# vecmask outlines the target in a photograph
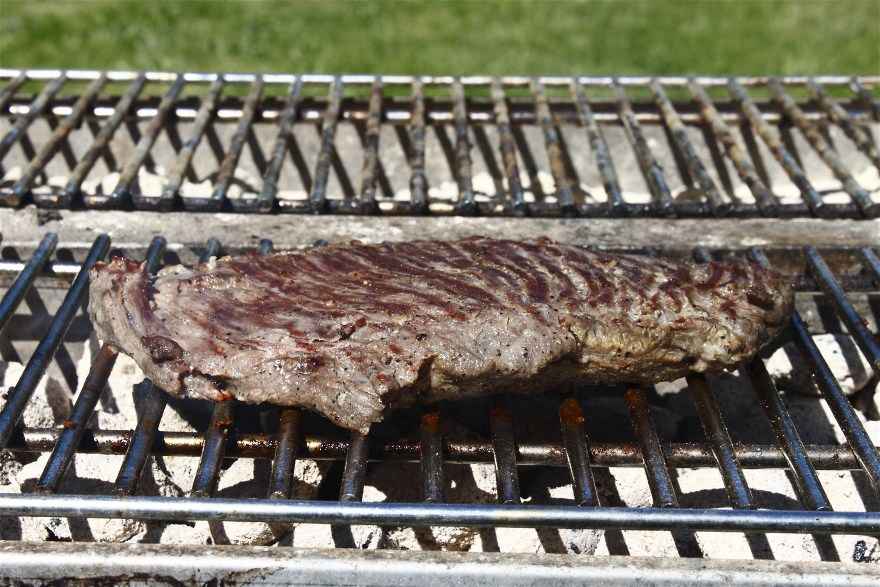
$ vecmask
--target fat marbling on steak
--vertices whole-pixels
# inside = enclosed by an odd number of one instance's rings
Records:
[[[733,367],[752,356],[781,326],[792,307],[792,288],[780,275],[747,262],[684,264],[644,256],[606,254],[543,239],[524,241],[471,238],[453,242],[423,241],[371,245],[354,242],[298,252],[224,257],[194,267],[172,266],[151,277],[142,264],[120,258],[93,268],[91,275],[91,313],[98,335],[106,342],[132,357],[154,383],[171,394],[301,406],[316,410],[341,426],[366,432],[386,409],[415,402],[467,397],[502,391],[535,393],[578,383],[650,383],[678,378],[689,371],[715,371]]]

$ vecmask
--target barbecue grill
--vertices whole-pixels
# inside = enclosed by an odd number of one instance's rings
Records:
[[[845,334],[880,375],[880,257],[880,159],[874,138],[880,121],[879,77],[749,78],[521,78],[206,74],[0,70],[0,179],[1,375],[21,363],[0,410],[0,481],[9,486],[24,466],[40,466],[30,484],[0,493],[0,545],[5,573],[26,582],[76,578],[202,582],[209,580],[404,585],[420,583],[581,584],[586,580],[690,583],[723,581],[868,584],[876,579],[880,528],[880,460],[873,388],[848,397],[816,343],[819,333]],[[365,436],[343,431],[302,410],[172,400],[145,380],[128,389],[131,427],[101,427],[95,411],[113,413],[114,377],[132,365],[96,341],[87,317],[88,267],[116,253],[147,261],[149,269],[228,254],[308,246],[349,239],[451,238],[478,234],[519,238],[545,236],[590,247],[701,261],[745,256],[790,275],[797,285],[797,312],[776,346],[729,377],[690,375],[678,394],[651,387],[589,388],[566,397],[506,397],[401,410]],[[821,397],[808,399],[781,392],[767,365],[771,352],[787,341],[807,367]],[[265,522],[272,546],[220,546],[216,525]],[[146,531],[115,543],[96,540],[86,520],[141,520]],[[192,461],[187,485],[172,495],[156,485],[152,468]],[[442,551],[466,550],[420,533],[425,528],[466,528],[483,554]],[[68,519],[69,538],[47,532],[41,543],[24,536],[27,519]],[[508,551],[504,537],[507,528],[526,528],[539,537],[541,554]],[[671,557],[640,556],[632,537],[642,532],[673,544]],[[389,528],[415,528],[422,552],[390,552]],[[72,465],[85,455],[113,471],[112,478],[84,483]],[[297,536],[315,524],[325,529],[333,550],[302,549]],[[573,554],[561,531],[597,532],[591,553]],[[225,472],[243,462],[254,466],[246,489],[221,487]],[[57,422],[31,423],[35,403],[51,396],[63,414]],[[479,500],[460,486],[478,467],[491,482]],[[711,535],[744,540],[747,560],[737,561]],[[300,495],[305,463],[322,474],[309,500]],[[624,480],[645,486],[646,504],[626,504]],[[801,556],[780,554],[779,535],[798,535]],[[716,475],[713,489],[687,490],[689,475]],[[170,527],[190,528],[190,541],[163,539]],[[378,541],[361,540],[363,527],[377,528]],[[197,531],[206,520],[214,546]],[[806,415],[825,414],[822,431]],[[769,486],[754,473],[779,474]]]

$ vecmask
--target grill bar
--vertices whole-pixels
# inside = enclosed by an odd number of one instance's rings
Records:
[[[472,181],[472,175],[471,146],[468,134],[468,110],[463,86],[460,79],[456,78],[452,85],[452,93],[455,136],[455,155],[454,174],[458,185],[459,197],[456,207],[459,213],[467,215],[478,212]]]
[[[702,427],[718,464],[727,493],[734,508],[741,509],[751,509],[755,507],[751,492],[742,469],[736,457],[735,447],[730,437],[720,411],[720,407],[704,376],[700,375],[688,376],[688,382]]]
[[[869,194],[852,176],[820,131],[807,120],[803,111],[791,97],[786,93],[778,80],[771,79],[768,86],[774,99],[782,108],[788,118],[793,121],[814,150],[828,166],[843,186],[845,190],[864,214],[869,217],[876,216],[879,206],[873,203]]]
[[[727,214],[733,206],[723,198],[696,152],[687,134],[687,130],[678,113],[666,94],[661,84],[656,79],[651,82],[650,87],[665,123],[683,157],[688,173],[693,177],[702,193],[706,198],[715,216],[722,216]]]
[[[553,118],[543,85],[536,79],[532,79],[531,90],[535,98],[536,114],[544,136],[545,145],[551,172],[556,189],[556,196],[563,216],[571,216],[576,214],[574,191],[575,186],[566,169],[562,148],[560,144],[560,137]]]
[[[566,459],[573,484],[573,491],[575,502],[578,506],[595,507],[599,505],[598,494],[590,466],[590,449],[583,412],[579,402],[574,398],[566,398],[561,403],[559,412],[563,443],[565,450]]]
[[[30,105],[26,114],[19,117],[12,128],[0,140],[0,161],[4,158],[11,148],[25,133],[28,127],[32,124],[35,119],[43,113],[49,104],[50,100],[58,93],[67,80],[67,76],[62,75],[48,82],[43,89]]]
[[[412,212],[416,214],[422,214],[428,211],[428,185],[425,170],[425,142],[426,138],[425,123],[425,109],[423,84],[421,79],[413,80],[412,89],[412,109],[410,122],[408,130],[411,147],[409,156],[411,171],[410,184]]]
[[[640,388],[630,387],[625,394],[625,401],[629,407],[634,431],[640,443],[649,485],[654,501],[655,507],[666,508],[678,508],[678,501],[668,465],[663,450],[644,392]]]
[[[137,208],[144,209],[153,209],[157,207],[152,198],[146,197],[138,190],[132,191],[138,179],[139,171],[146,160],[155,141],[164,126],[174,104],[185,84],[185,78],[181,73],[163,97],[158,107],[156,115],[150,122],[140,139],[131,157],[123,167],[117,184],[109,196],[85,196],[85,202],[87,206],[98,207],[104,207],[116,205],[132,200]]]
[[[2,332],[7,323],[32,286],[41,268],[45,266],[57,246],[58,236],[54,233],[48,233],[41,241],[33,255],[21,271],[0,302],[0,332]]]
[[[79,272],[69,289],[61,305],[51,322],[47,331],[29,360],[15,388],[9,391],[7,401],[0,413],[0,450],[6,446],[25,409],[27,404],[63,339],[76,313],[81,307],[86,295],[89,278],[88,274],[93,265],[106,254],[111,240],[105,235],[100,235],[95,240]]]
[[[520,172],[517,160],[515,140],[511,128],[510,118],[506,95],[503,86],[499,80],[495,79],[492,83],[491,88],[493,107],[499,140],[499,148],[507,182],[507,189],[511,202],[510,207],[515,213],[525,214],[528,210],[520,176]]]
[[[880,121],[880,101],[874,98],[872,94],[857,77],[853,77],[850,81],[850,87],[859,99],[862,102],[873,112],[873,116],[876,121]]]
[[[571,88],[581,125],[585,127],[592,152],[605,189],[609,214],[611,217],[625,215],[627,206],[623,198],[617,174],[609,148],[604,136],[597,122],[582,84],[575,78],[571,83]]]
[[[590,467],[644,467],[641,450],[636,443],[590,443]],[[132,432],[123,430],[87,430],[77,451],[88,454],[124,455],[131,443]],[[663,451],[670,467],[704,467],[717,465],[711,445],[696,443],[663,443]],[[270,434],[237,434],[229,440],[225,459],[246,458],[272,459],[278,439]],[[153,454],[168,456],[200,456],[204,440],[196,433],[159,431],[150,449]],[[444,462],[458,464],[494,463],[492,442],[444,439]],[[734,443],[735,456],[742,467],[760,469],[787,467],[785,453],[775,446]],[[848,446],[822,445],[808,445],[806,450],[809,458],[818,468],[830,470],[857,470],[862,466]],[[541,465],[567,467],[565,448],[558,443],[517,443],[517,464],[525,466]],[[344,460],[350,440],[306,435],[297,456],[318,460]],[[24,428],[20,438],[13,436],[7,448],[12,451],[30,453],[51,451],[62,431],[52,428]],[[381,443],[371,448],[368,461],[420,462],[420,443],[408,441]]]
[[[54,131],[51,137],[41,148],[25,169],[21,178],[13,185],[11,198],[6,201],[11,205],[16,206],[30,193],[32,184],[38,175],[43,172],[45,166],[71,132],[81,121],[86,111],[91,105],[108,81],[106,75],[102,75],[91,83],[75,104],[71,112]],[[44,200],[48,199],[52,205],[57,198],[50,192],[49,196],[34,195],[35,203],[45,205]]]
[[[340,502],[361,501],[365,482],[368,458],[369,442],[367,435],[352,431],[346,457],[339,497]]]
[[[80,196],[82,184],[100,155],[104,153],[119,126],[128,114],[135,100],[142,90],[146,82],[146,74],[140,73],[132,82],[117,104],[111,116],[103,125],[89,148],[79,161],[73,171],[58,202],[59,207],[68,205]]]
[[[800,497],[808,508],[817,511],[830,511],[831,506],[814,469],[793,420],[769,375],[763,362],[759,359],[755,359],[746,366],[746,370],[758,395],[761,404],[777,437],[777,441],[788,459]]]
[[[298,76],[291,84],[284,109],[280,115],[280,121],[277,134],[272,149],[271,156],[262,181],[262,188],[259,198],[254,200],[242,199],[231,200],[233,208],[237,211],[248,211],[269,212],[275,207],[275,203],[281,169],[293,132],[293,127],[298,115],[301,100],[302,78]]]
[[[171,520],[262,521],[266,522],[426,526],[599,528],[606,529],[619,528],[627,530],[667,530],[674,528],[713,531],[805,533],[810,532],[874,535],[880,533],[880,514],[869,512],[812,512],[800,511],[685,509],[671,508],[573,508],[561,506],[428,504],[424,503],[376,503],[279,500],[241,500],[217,498],[180,498],[136,496],[121,500],[106,496],[69,496],[0,494],[0,513],[11,516],[84,517]]]
[[[276,444],[274,453],[269,492],[269,497],[275,499],[287,499],[291,498],[296,456],[301,452],[302,435],[301,426],[301,412],[296,409],[285,408],[279,411],[279,426],[276,438]],[[228,443],[225,450],[228,458],[229,446]]]
[[[838,313],[846,325],[848,330],[871,363],[875,370],[880,370],[880,343],[874,335],[870,332],[858,313],[846,297],[846,293],[837,281],[827,264],[822,257],[814,247],[807,247],[805,251],[809,269],[823,291],[831,300]]]
[[[215,402],[210,424],[205,434],[205,439],[198,467],[193,484],[191,494],[195,496],[206,497],[210,496],[215,492],[228,439],[234,416],[234,400]]]
[[[507,400],[503,398],[496,401],[490,411],[489,417],[495,470],[498,502],[502,504],[520,504],[520,492],[516,457],[517,449],[513,425],[513,415]]]
[[[222,77],[218,77],[211,85],[207,96],[202,103],[194,123],[191,136],[183,145],[172,168],[169,170],[167,182],[163,189],[159,202],[154,205],[160,209],[168,209],[172,206],[184,179],[184,175],[190,168],[193,156],[201,141],[209,123],[214,114],[217,102],[224,88],[224,81]]]
[[[829,97],[822,86],[813,80],[807,80],[807,87],[813,99],[817,101],[820,106],[833,123],[840,127],[849,139],[853,141],[865,156],[869,158],[876,167],[880,170],[880,155],[871,135],[865,128],[856,125],[847,110]]]
[[[874,251],[869,247],[865,247],[860,250],[866,269],[872,274],[875,285],[880,285],[880,259]]]
[[[365,154],[361,174],[361,185],[359,191],[360,200],[359,205],[365,213],[375,213],[378,209],[375,196],[377,179],[380,167],[379,162],[380,126],[382,118],[383,98],[383,85],[380,78],[374,82],[371,90],[365,140]]]
[[[0,90],[0,111],[4,111],[10,102],[14,97],[17,90],[26,82],[28,78],[25,72],[21,72]]]
[[[441,431],[441,416],[439,410],[433,410],[422,415],[420,430],[420,458],[423,493],[423,499],[427,502],[443,502],[445,483],[443,464],[443,439]]]
[[[616,93],[620,116],[628,138],[636,155],[639,165],[652,197],[655,211],[664,215],[670,215],[674,213],[674,206],[670,190],[667,184],[663,170],[655,158],[650,148],[624,88],[619,82],[615,82],[614,87]]]
[[[800,191],[803,200],[814,214],[821,216],[825,213],[825,205],[821,197],[807,178],[797,161],[784,146],[777,131],[769,126],[764,120],[759,110],[740,83],[731,77],[728,86],[731,96],[737,101],[742,112],[770,150],[774,157],[783,168],[790,178]]]
[[[220,165],[215,182],[215,186],[209,201],[198,200],[193,198],[184,199],[194,209],[217,210],[222,207],[229,188],[234,178],[236,169],[245,143],[252,130],[252,126],[263,91],[264,85],[262,76],[258,76],[253,82],[242,108],[242,113],[225,155]],[[282,127],[285,122],[282,117]]]
[[[334,138],[339,117],[343,90],[343,84],[340,78],[336,77],[331,84],[328,97],[328,106],[325,112],[320,132],[321,138],[321,143],[314,174],[314,180],[309,197],[311,211],[315,213],[323,212],[327,206],[326,197],[330,166],[332,161]]]

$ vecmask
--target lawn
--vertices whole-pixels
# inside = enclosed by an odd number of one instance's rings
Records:
[[[166,2],[0,0],[0,65],[7,67],[50,67],[191,70],[499,74],[711,73],[715,74],[778,73],[880,73],[880,0],[638,1],[561,2],[471,1],[418,3],[381,1],[371,2],[180,1]]]

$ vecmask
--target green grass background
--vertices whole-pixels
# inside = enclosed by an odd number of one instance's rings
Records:
[[[42,1],[0,0],[0,65],[7,67],[43,67],[356,73],[491,74],[617,74],[880,73],[880,0],[833,0],[547,1],[543,2],[495,1],[416,2],[394,1],[203,1],[185,0],[146,2],[90,0]]]

